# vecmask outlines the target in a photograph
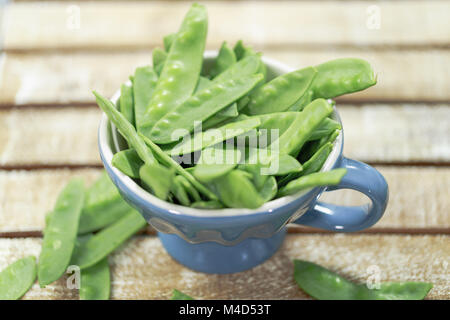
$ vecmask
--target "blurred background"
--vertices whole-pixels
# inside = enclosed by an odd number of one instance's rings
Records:
[[[304,258],[342,270],[349,275],[364,275],[368,266],[378,265],[384,280],[421,280],[435,282],[430,298],[449,298],[450,216],[450,1],[441,0],[361,1],[258,1],[201,1],[207,6],[209,17],[208,49],[217,50],[224,39],[232,46],[239,38],[265,55],[295,68],[313,65],[339,57],[359,57],[369,61],[378,75],[378,84],[368,90],[337,99],[337,108],[343,119],[345,136],[344,155],[373,165],[384,174],[390,186],[390,200],[385,216],[377,225],[361,233],[350,235],[335,235],[308,228],[291,228],[284,250],[262,266],[241,275],[229,276],[208,276],[194,273],[173,262],[164,252],[151,230],[131,243],[129,249],[113,257],[115,280],[113,298],[165,298],[168,288],[188,289],[194,296],[208,298],[305,298],[288,279],[291,257]],[[88,183],[97,177],[102,168],[97,149],[97,129],[101,113],[94,103],[92,89],[110,97],[138,66],[151,64],[151,49],[162,46],[162,37],[176,30],[192,1],[130,1],[108,0],[86,1],[0,1],[0,269],[21,255],[38,250],[45,214],[52,207],[59,192],[71,176],[83,176]],[[57,284],[49,289],[29,291],[27,298],[72,298],[71,293]],[[342,204],[356,204],[364,200],[351,191],[326,195],[328,200]],[[165,281],[141,281],[156,276]],[[190,283],[179,275],[189,275]]]

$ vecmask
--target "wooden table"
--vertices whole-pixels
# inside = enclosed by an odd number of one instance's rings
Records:
[[[427,281],[435,283],[428,299],[449,299],[450,221],[450,28],[448,22],[450,3],[446,1],[326,1],[229,1],[207,1],[209,16],[208,49],[217,49],[223,39],[231,43],[242,38],[265,54],[295,67],[313,65],[335,57],[352,56],[365,58],[371,62],[379,75],[377,87],[338,100],[338,109],[342,116],[346,135],[344,152],[348,156],[372,164],[384,174],[390,186],[390,201],[384,217],[376,226],[356,234],[334,234],[308,228],[291,227],[283,248],[264,264],[246,272],[230,275],[207,275],[188,270],[170,258],[152,232],[135,237],[111,257],[113,277],[112,298],[167,299],[174,287],[199,298],[242,299],[301,299],[310,298],[294,284],[292,259],[299,258],[314,261],[341,273],[351,279],[364,282],[375,270],[382,281]],[[0,269],[22,256],[39,254],[45,212],[51,209],[60,190],[71,176],[82,176],[90,184],[102,169],[96,143],[100,111],[95,105],[91,90],[95,89],[110,97],[134,69],[151,62],[151,49],[161,45],[162,36],[176,30],[190,3],[180,1],[93,1],[67,2],[16,1],[2,6],[3,22],[0,62]],[[63,280],[41,290],[36,283],[24,299],[77,299],[77,292],[66,288]],[[360,203],[363,199],[353,192],[327,193],[327,200],[347,204]]]

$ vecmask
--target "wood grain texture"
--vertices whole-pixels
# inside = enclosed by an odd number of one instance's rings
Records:
[[[414,105],[403,104],[395,105],[382,104],[355,106],[339,104],[338,109],[341,115],[345,130],[345,143],[344,152],[347,156],[363,161],[375,162],[408,161],[425,161],[429,162],[450,161],[450,105],[429,106],[420,104]],[[101,112],[96,108],[56,107],[54,108],[14,108],[0,111],[0,166],[35,165],[59,165],[100,164],[97,145],[97,131]]]
[[[10,53],[0,56],[0,105],[12,105],[86,103],[91,103],[95,101],[91,92],[94,89],[108,96],[112,95],[136,68],[150,63],[151,50],[141,50],[140,51],[108,53],[104,52],[96,53],[76,52],[70,53],[48,54],[38,53],[30,54]],[[360,57],[370,62],[378,76],[378,82],[376,86],[362,92],[342,97],[347,101],[422,101],[438,102],[443,101],[450,101],[450,93],[446,85],[450,82],[450,50],[407,50],[403,51],[389,50],[348,49],[338,50],[272,49],[261,49],[265,56],[278,60],[295,69],[324,62],[332,59],[346,57]]]
[[[112,299],[169,299],[172,290],[176,288],[199,299],[307,299],[310,297],[299,289],[293,279],[293,259],[302,259],[318,263],[352,280],[365,283],[374,270],[379,270],[380,281],[423,281],[432,282],[434,286],[427,299],[450,299],[450,280],[448,270],[448,264],[450,257],[450,240],[449,236],[346,235],[288,235],[284,245],[273,257],[260,266],[241,273],[228,275],[210,275],[194,272],[175,262],[164,250],[157,238],[144,236],[134,238],[110,257],[112,268]],[[0,239],[0,270],[15,260],[27,255],[39,255],[41,239]],[[77,290],[67,289],[65,276],[58,281],[42,290],[36,283],[23,299],[77,299]]]
[[[450,9],[450,3],[441,1],[379,2],[375,3],[381,14],[379,29],[370,26],[370,4],[363,2],[330,2],[256,1],[236,2],[218,1],[208,3],[209,23],[209,43],[218,46],[222,40],[234,41],[243,38],[252,44],[277,46],[286,44],[309,45],[447,45],[450,38],[447,13]],[[5,47],[9,50],[20,50],[50,48],[112,48],[147,47],[153,44],[160,44],[163,36],[178,29],[179,24],[191,2],[95,2],[86,2],[14,3],[6,8]]]
[[[450,168],[420,167],[381,167],[376,167],[386,177],[390,190],[390,199],[385,213],[382,219],[372,228],[376,230],[385,228],[409,230],[415,228],[419,229],[446,228],[450,231],[450,214],[448,210],[450,206],[450,199],[447,194],[450,189]],[[83,178],[87,187],[98,175],[101,169],[87,169],[79,170],[59,169],[57,170],[6,171],[0,171],[0,232],[16,232],[41,231],[45,225],[45,214],[53,207],[57,197],[65,184],[75,175]],[[369,202],[365,197],[356,192],[346,190],[324,193],[321,200],[343,205],[359,205]]]

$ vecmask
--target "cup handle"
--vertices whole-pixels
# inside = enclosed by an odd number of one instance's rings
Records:
[[[318,201],[313,208],[309,210],[293,223],[304,225],[327,230],[343,232],[352,232],[362,230],[368,228],[377,222],[382,216],[386,208],[388,200],[388,186],[384,178],[378,170],[364,163],[343,157],[339,167],[347,169],[347,173],[342,180],[337,186],[327,187],[327,191],[342,189],[351,189],[359,191],[369,197],[372,202],[361,206],[343,206],[335,205]]]

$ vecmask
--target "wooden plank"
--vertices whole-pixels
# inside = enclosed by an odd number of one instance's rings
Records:
[[[57,54],[31,54],[9,53],[0,58],[0,105],[21,105],[83,103],[94,103],[92,92],[94,88],[108,96],[112,95],[134,70],[138,66],[149,64],[151,59],[151,53],[148,49],[139,51],[108,53],[86,53],[81,52]],[[428,101],[433,102],[450,101],[450,93],[446,85],[450,80],[450,50],[407,50],[403,51],[391,50],[381,50],[347,49],[335,51],[323,50],[308,50],[274,49],[263,49],[265,56],[276,59],[295,68],[318,64],[322,62],[341,57],[359,57],[370,61],[378,75],[378,84],[365,91],[343,97],[346,101]]]
[[[390,198],[385,215],[373,228],[374,230],[393,229],[402,229],[405,233],[412,229],[418,229],[423,231],[446,228],[450,229],[450,216],[448,212],[450,205],[450,199],[447,192],[450,188],[450,168],[422,167],[389,167],[377,166],[388,182],[390,190]],[[71,170],[67,169],[58,169],[56,170],[7,171],[0,171],[0,233],[40,231],[45,227],[45,214],[53,207],[59,192],[72,176],[81,176],[88,186],[99,173],[100,169]],[[358,205],[366,203],[367,199],[358,193],[347,191],[341,191],[324,193],[321,200],[343,205]],[[291,226],[296,230],[297,226]]]
[[[209,43],[218,46],[222,40],[234,41],[243,38],[252,44],[277,46],[287,44],[304,45],[367,45],[446,46],[450,37],[447,13],[450,9],[450,3],[441,1],[377,2],[375,12],[370,9],[371,4],[363,2],[325,2],[260,1],[237,2],[217,1],[208,3],[210,24],[209,33]],[[37,3],[14,3],[6,8],[6,22],[5,47],[9,50],[43,49],[54,48],[112,48],[147,47],[153,44],[160,44],[163,36],[176,30],[190,3],[186,2],[98,2],[74,2],[69,5],[61,2]],[[377,10],[380,14],[379,25],[372,23]],[[237,23],[230,24],[231,19]]]
[[[379,271],[380,281],[425,281],[435,284],[427,299],[450,299],[448,265],[450,249],[448,236],[348,235],[289,235],[280,251],[262,265],[244,272],[228,275],[209,275],[192,271],[175,262],[164,250],[156,237],[136,237],[109,258],[112,268],[112,299],[168,299],[174,287],[200,299],[307,299],[310,297],[298,288],[293,279],[293,259],[302,259],[315,262],[333,270],[352,280],[365,283],[374,270]],[[27,255],[39,255],[41,239],[0,239],[0,270],[15,260]],[[77,290],[67,288],[65,277],[41,290],[36,283],[26,295],[24,299],[77,299]]]
[[[338,108],[344,124],[345,132],[345,144],[344,153],[348,156],[362,161],[377,162],[406,162],[410,161],[439,162],[448,162],[450,158],[450,105],[410,105],[406,104],[388,105],[383,104],[355,106],[339,104]],[[65,108],[14,108],[0,111],[0,128],[5,128],[0,131],[0,166],[7,167],[46,165],[91,165],[100,164],[97,145],[97,132],[101,111],[96,108],[85,108],[67,107]]]

